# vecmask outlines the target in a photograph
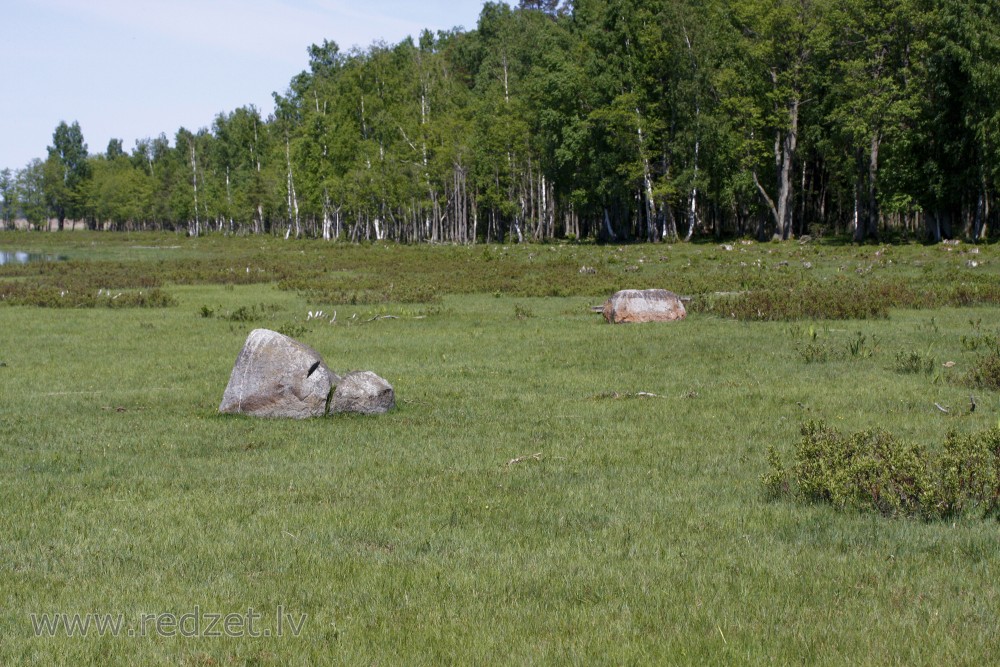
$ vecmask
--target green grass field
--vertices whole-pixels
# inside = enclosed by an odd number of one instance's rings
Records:
[[[972,515],[949,521],[895,519],[768,497],[761,483],[768,445],[791,453],[804,420],[821,419],[847,432],[880,426],[904,439],[934,446],[950,431],[972,432],[998,426],[1000,394],[965,382],[984,352],[976,342],[1000,334],[1000,306],[988,300],[1000,278],[999,248],[769,244],[718,246],[345,247],[318,242],[141,235],[1,233],[0,249],[63,253],[68,263],[0,267],[0,286],[47,287],[86,307],[0,306],[0,664],[107,665],[772,664],[985,665],[1000,653],[1000,523]],[[283,329],[319,351],[333,370],[371,369],[395,385],[398,408],[387,416],[265,421],[216,414],[233,362],[251,328]],[[718,307],[721,292],[755,291],[773,282],[792,291],[804,279],[863,292],[873,285],[905,285],[933,307],[896,309],[865,319],[732,318]],[[692,297],[689,319],[670,325],[609,326],[589,310],[614,288],[660,286]],[[79,636],[35,631],[41,614],[122,615],[122,632]],[[92,296],[98,291],[162,290],[172,306],[116,308]],[[260,616],[253,629],[272,636],[206,636],[207,622],[227,614]],[[302,627],[277,633],[279,612]],[[198,612],[176,628],[168,620]]]

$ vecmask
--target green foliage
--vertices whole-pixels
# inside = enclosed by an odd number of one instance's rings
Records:
[[[303,324],[294,322],[286,322],[275,327],[275,331],[291,338],[296,339],[301,339],[310,333],[311,329]]]
[[[977,334],[971,335],[962,335],[961,340],[963,349],[967,351],[976,351],[981,347],[985,347],[994,350],[998,349],[998,340],[996,336]]]
[[[767,493],[773,500],[787,495],[790,491],[790,474],[785,465],[776,447],[772,444],[767,447],[766,460],[769,470],[762,475],[762,482]]]
[[[18,210],[17,181],[14,174],[10,168],[4,168],[0,170],[0,230],[6,229],[13,226],[14,219]]]
[[[524,320],[535,317],[535,313],[529,308],[521,304],[517,303],[514,306],[514,318],[518,320]]]
[[[83,293],[70,289],[62,289],[53,286],[37,285],[20,282],[0,283],[0,304],[12,306],[32,306],[48,308],[164,308],[176,305],[174,297],[158,288],[139,290],[107,291],[96,295],[91,292]]]
[[[709,305],[708,310],[742,320],[775,320],[782,321],[806,319],[878,319],[887,317],[890,306],[895,305],[882,289],[875,288],[859,293],[856,286],[846,279],[829,282],[804,282],[797,286],[784,289],[766,289],[720,298]]]
[[[894,369],[897,373],[907,374],[932,374],[936,368],[936,360],[930,350],[924,352],[920,352],[912,351],[900,351],[895,354]]]
[[[781,288],[766,288],[712,298],[697,307],[701,310],[741,320],[760,321],[787,321],[807,319],[859,320],[887,318],[891,309],[951,306],[964,306],[1000,303],[1000,288],[982,283],[956,285],[945,280],[929,281],[916,290],[910,281],[882,279],[861,279],[860,283],[854,279],[838,278],[830,280],[804,280],[797,284]]]
[[[63,121],[56,128],[53,135],[53,145],[48,147],[48,158],[45,163],[44,174],[45,193],[49,205],[61,229],[66,218],[81,219],[87,210],[86,191],[91,168],[88,159],[87,147],[79,123],[74,121],[71,126]]]
[[[872,429],[845,436],[822,421],[810,421],[803,425],[791,468],[787,470],[778,452],[772,447],[768,452],[769,471],[761,478],[765,488],[774,497],[796,497],[815,502],[829,503],[837,508],[873,512],[889,517],[911,517],[929,519],[950,518],[977,511],[984,516],[995,515],[1000,501],[1000,428],[972,434],[949,433],[940,450],[930,450],[917,444],[901,441],[883,429]]]
[[[248,323],[259,322],[273,318],[274,314],[281,310],[281,306],[276,304],[269,304],[261,303],[248,306],[241,305],[233,310],[224,314],[220,315],[220,318],[227,321],[237,323]]]
[[[839,509],[851,508],[875,511],[886,516],[914,515],[924,512],[929,484],[924,451],[916,446],[899,442],[888,433],[879,429],[857,433],[845,438],[824,423],[810,422],[803,426],[792,472],[798,491],[809,500],[829,502]]]
[[[871,338],[859,331],[855,336],[848,344],[848,351],[852,357],[867,358],[873,357],[878,351],[880,347],[880,340],[878,336],[872,335]]]
[[[804,343],[799,342],[796,346],[796,350],[805,363],[821,363],[829,361],[836,353],[832,346],[825,342],[819,342],[814,339]]]
[[[995,350],[987,354],[980,357],[976,363],[975,367],[969,372],[967,379],[968,384],[973,387],[986,389],[994,391],[1000,391],[1000,352]]]
[[[46,200],[45,169],[44,163],[36,158],[29,162],[27,166],[17,172],[14,189],[15,198],[21,213],[31,229],[40,229],[49,219],[49,206]]]
[[[269,118],[250,105],[205,120],[197,133],[184,128],[139,141],[130,156],[115,139],[104,154],[88,156],[79,124],[59,123],[45,160],[18,171],[18,206],[30,224],[40,225],[51,216],[86,220],[89,226],[125,231],[139,228],[323,238],[328,240],[452,243],[570,240],[637,241],[817,235],[863,240],[902,237],[986,239],[1000,178],[1000,134],[994,109],[1000,86],[994,65],[1000,55],[1000,13],[994,3],[975,2],[731,0],[668,2],[638,0],[545,2],[485,3],[475,30],[453,30],[343,51],[331,41],[306,46],[308,68],[293,77]],[[849,309],[866,317],[882,317],[877,302]],[[767,297],[740,317],[768,311]]]

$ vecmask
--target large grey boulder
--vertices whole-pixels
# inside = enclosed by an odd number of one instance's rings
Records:
[[[603,307],[604,318],[610,323],[634,323],[671,321],[684,319],[686,315],[686,310],[680,298],[672,292],[662,289],[652,289],[648,290],[622,290],[610,297]]]
[[[236,361],[219,409],[221,413],[244,414],[260,417],[300,419],[325,415],[329,396],[340,378],[328,368],[319,354],[308,346],[272,330],[258,329],[251,332]]]
[[[395,400],[393,387],[385,380],[374,373],[369,371],[354,371],[341,378],[335,389],[330,406],[330,414],[347,412],[365,414],[383,414],[395,407]]]

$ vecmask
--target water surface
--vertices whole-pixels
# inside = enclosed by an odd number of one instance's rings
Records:
[[[67,257],[19,251],[10,251],[0,250],[0,266],[8,264],[24,264],[41,261],[58,261],[65,260]]]

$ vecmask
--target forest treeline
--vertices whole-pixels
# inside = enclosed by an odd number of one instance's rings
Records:
[[[517,7],[487,2],[473,31],[425,32],[417,39],[342,52],[333,41],[308,47],[308,68],[293,78],[267,118],[251,105],[218,115],[207,128],[140,140],[129,152],[115,139],[100,154],[89,154],[79,124],[59,124],[45,158],[0,174],[3,223],[84,220],[91,229],[181,229],[191,233],[253,233],[329,239],[459,243],[586,238],[620,242],[742,236],[785,239],[802,235],[850,234],[859,241],[875,237],[984,239],[997,232],[997,189],[1000,165],[1000,3],[965,0],[522,0]]]

